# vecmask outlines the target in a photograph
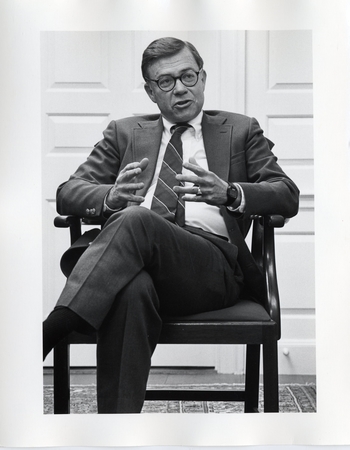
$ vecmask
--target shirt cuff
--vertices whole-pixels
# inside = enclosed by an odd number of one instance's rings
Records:
[[[122,207],[116,209],[112,209],[107,205],[106,201],[108,194],[109,193],[107,193],[104,199],[103,208],[103,214],[105,217],[113,214],[122,210],[124,208]]]

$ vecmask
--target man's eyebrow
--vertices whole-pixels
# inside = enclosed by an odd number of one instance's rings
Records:
[[[181,69],[179,73],[183,73],[189,70],[198,71],[198,70],[190,66],[189,67]],[[158,75],[158,79],[161,76],[174,76],[170,73],[169,73],[165,72],[167,73],[162,73]]]

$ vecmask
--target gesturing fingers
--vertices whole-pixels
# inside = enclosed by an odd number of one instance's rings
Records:
[[[186,173],[178,174],[176,177],[178,180],[184,183],[192,183],[196,185],[198,185],[201,183],[205,182],[205,178],[209,173],[208,171],[199,166],[195,158],[191,157],[188,162],[184,162],[183,165],[184,169],[193,173]]]
[[[139,162],[133,162],[126,165],[120,172],[118,177],[117,178],[116,183],[121,182],[129,182],[131,181],[144,170],[148,166],[148,162],[149,162],[148,158],[144,158]]]
[[[188,170],[189,170],[198,176],[201,177],[205,176],[208,172],[208,171],[201,167],[198,163],[194,157],[190,157],[188,162],[184,162],[183,167]]]
[[[193,196],[200,196],[203,194],[202,193],[199,187],[195,185],[190,186],[186,185],[188,186],[174,186],[174,190],[178,195],[182,195],[184,200],[191,199],[192,199]],[[189,194],[189,197],[187,197],[187,194]]]
[[[133,183],[121,184],[120,187],[120,192],[123,192],[127,194],[129,193],[133,193],[137,190],[142,189],[144,185],[145,184],[141,182],[139,183]]]
[[[144,201],[144,197],[135,195],[136,191],[141,189],[145,186],[143,182],[137,182],[137,176],[148,166],[149,158],[145,158],[138,162],[133,162],[126,165],[120,172],[113,187],[109,192],[106,200],[108,205],[114,209],[125,206],[127,202],[141,203]]]
[[[212,205],[220,205],[225,203],[227,199],[227,183],[221,179],[214,173],[199,166],[195,158],[190,158],[189,161],[184,163],[183,167],[193,173],[177,174],[176,179],[182,182],[182,186],[174,187],[175,192],[182,196],[183,201],[196,202],[205,202]]]

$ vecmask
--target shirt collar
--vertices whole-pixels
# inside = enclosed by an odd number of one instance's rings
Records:
[[[188,124],[192,126],[194,133],[196,139],[200,139],[202,136],[202,126],[201,126],[203,115],[203,111],[201,111],[195,118],[188,122]],[[175,125],[175,123],[172,123],[162,116],[163,123],[164,129],[167,133],[171,134],[171,127]]]

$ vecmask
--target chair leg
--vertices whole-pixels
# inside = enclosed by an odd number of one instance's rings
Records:
[[[69,356],[70,346],[64,341],[58,344],[54,349],[54,414],[69,414],[70,410],[70,371]]]
[[[246,364],[245,387],[245,413],[258,413],[259,389],[260,348],[260,345],[246,345]]]
[[[278,365],[277,342],[278,341],[274,340],[273,341],[263,344],[263,367],[264,371],[263,375],[264,383],[264,412],[279,412],[279,396],[278,373]]]

